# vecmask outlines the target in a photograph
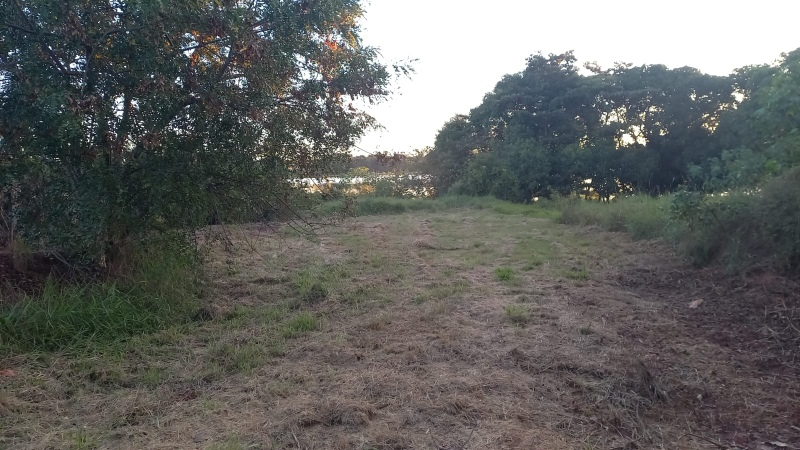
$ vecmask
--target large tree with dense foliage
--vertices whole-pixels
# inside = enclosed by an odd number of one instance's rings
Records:
[[[517,74],[506,75],[470,114],[448,123],[440,132],[433,150],[428,156],[434,172],[458,192],[479,195],[493,194],[505,190],[501,197],[529,202],[534,197],[583,191],[592,192],[606,199],[621,192],[636,189],[654,192],[672,189],[686,180],[688,163],[696,164],[721,154],[722,146],[715,132],[723,112],[733,107],[736,89],[730,78],[704,74],[692,68],[669,69],[661,65],[634,66],[620,63],[607,70],[592,64],[586,65],[587,73],[581,73],[572,52],[546,55],[538,54],[529,57],[525,69]]]
[[[55,2],[43,0],[0,0],[0,154],[5,212],[12,210],[16,226],[32,243],[84,260],[110,259],[133,236],[155,230],[196,226],[216,218],[280,207],[289,200],[292,178],[315,175],[346,156],[351,143],[372,123],[372,118],[356,107],[365,100],[374,101],[386,96],[391,73],[378,59],[376,50],[361,43],[358,22],[363,13],[360,0],[77,0]]]

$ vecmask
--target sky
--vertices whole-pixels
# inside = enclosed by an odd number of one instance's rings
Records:
[[[800,14],[800,0],[723,1],[717,0],[672,1],[630,0],[589,1],[553,0],[543,2],[515,0],[470,1],[440,0],[372,0],[366,4],[361,36],[365,45],[379,48],[384,61],[389,63],[410,59],[418,59],[413,65],[416,73],[395,83],[393,96],[380,104],[367,109],[385,129],[368,132],[357,145],[354,154],[372,153],[376,151],[405,152],[433,145],[437,131],[453,116],[478,106],[485,94],[491,91],[503,75],[523,71],[527,56],[540,51],[545,54],[574,50],[579,63],[594,61],[607,68],[617,61],[640,64],[664,64],[671,68],[691,66],[711,74],[724,75],[744,65],[774,62],[781,54],[800,47],[800,34],[797,27]]]

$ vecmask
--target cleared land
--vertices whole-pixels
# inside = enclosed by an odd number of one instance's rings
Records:
[[[623,235],[558,225],[546,219],[473,210],[358,218],[322,231],[317,243],[298,238],[289,228],[271,230],[249,225],[226,230],[224,240],[210,245],[207,267],[211,282],[203,288],[209,307],[192,322],[86,354],[28,355],[0,362],[0,368],[15,372],[0,379],[0,447],[16,448],[387,449],[479,449],[778,448],[778,443],[800,446],[800,339],[797,285],[775,276],[727,279],[712,270],[696,271],[669,257],[670,252],[654,243],[631,242]]]

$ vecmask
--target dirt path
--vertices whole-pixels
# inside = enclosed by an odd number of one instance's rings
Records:
[[[234,252],[214,251],[208,268],[214,281],[206,292],[217,318],[142,338],[101,356],[15,361],[21,376],[2,382],[0,444],[10,448],[395,449],[621,449],[800,448],[800,362],[796,359],[799,339],[796,287],[777,277],[730,281],[711,271],[693,271],[670,258],[655,244],[629,242],[624,236],[559,226],[544,220],[469,210],[433,215],[426,213],[359,219],[324,232],[318,244],[245,226],[230,236],[239,244]]]

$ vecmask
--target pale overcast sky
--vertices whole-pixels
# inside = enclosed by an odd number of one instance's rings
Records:
[[[800,47],[800,0],[723,1],[717,0],[672,1],[624,0],[595,1],[553,0],[545,2],[510,0],[496,0],[479,2],[448,0],[373,0],[367,4],[362,36],[365,44],[380,48],[385,62],[418,57],[412,79],[401,82],[392,98],[369,110],[387,130],[368,133],[357,146],[366,151],[407,151],[433,144],[436,133],[447,120],[457,113],[469,113],[505,74],[519,72],[524,68],[526,57],[540,50],[545,54],[574,50],[579,62],[597,61],[605,68],[618,61],[640,64],[665,64],[670,67],[692,66],[709,73],[724,75],[743,65],[772,62],[782,54]]]

